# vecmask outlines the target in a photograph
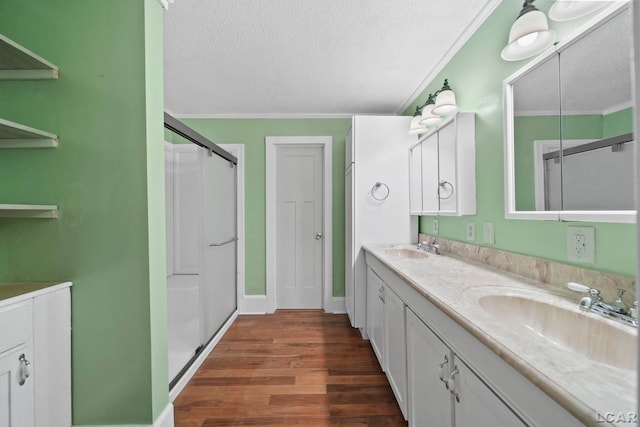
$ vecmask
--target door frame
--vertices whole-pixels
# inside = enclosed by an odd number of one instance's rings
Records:
[[[323,147],[323,170],[324,174],[323,191],[323,236],[324,240],[323,261],[323,298],[322,305],[325,311],[332,306],[333,291],[332,280],[332,171],[332,136],[287,136],[271,137],[265,137],[266,159],[265,181],[266,187],[266,313],[272,313],[277,309],[276,288],[276,260],[277,256],[276,243],[276,151],[278,146],[316,146]]]

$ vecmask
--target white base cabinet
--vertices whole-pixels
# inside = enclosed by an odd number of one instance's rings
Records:
[[[367,252],[368,278],[372,279],[368,292],[383,288],[383,339],[386,350],[383,366],[401,408],[411,426],[465,427],[470,426],[539,426],[560,425],[564,427],[584,425],[580,421],[437,307],[424,296],[374,257]]]
[[[494,394],[458,356],[435,335],[411,310],[407,310],[407,325],[409,396],[409,416],[410,426],[422,426],[429,425],[466,427],[485,426],[498,426],[513,427],[526,425]]]
[[[0,301],[0,427],[71,427],[71,339],[70,282],[10,298]]]
[[[372,347],[383,371],[386,371],[383,321],[384,309],[384,283],[369,267],[367,270],[367,308],[366,331]]]

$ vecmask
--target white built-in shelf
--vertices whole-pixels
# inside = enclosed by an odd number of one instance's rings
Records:
[[[36,129],[6,120],[0,118],[0,148],[53,148],[58,146],[58,139],[57,135]]]
[[[54,205],[36,205],[14,204],[0,204],[0,218],[58,218],[58,206]]]
[[[0,35],[0,80],[31,80],[54,79],[58,79],[58,67],[1,34]]]

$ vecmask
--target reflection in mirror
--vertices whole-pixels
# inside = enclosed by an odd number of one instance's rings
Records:
[[[512,99],[507,99],[507,106],[511,101],[513,117],[506,116],[507,123],[512,120],[512,136],[507,132],[507,144],[511,144],[510,173],[510,209],[516,212],[547,211],[629,211],[635,210],[634,165],[636,145],[632,138],[633,115],[631,67],[633,43],[633,33],[630,7],[617,10],[579,36],[557,46],[556,52],[517,73],[515,77],[507,80],[507,96],[512,93]]]
[[[561,194],[561,205],[550,208],[560,210],[635,210],[634,181],[635,143],[630,134],[633,130],[633,122],[631,65],[632,37],[633,33],[630,9],[613,18],[561,52],[560,57],[561,68],[560,72],[563,146],[562,161],[562,186],[557,185],[558,181],[549,184],[549,190]],[[575,143],[573,148],[567,144],[576,139],[586,140],[591,143]],[[558,170],[556,160],[549,160],[544,163]]]

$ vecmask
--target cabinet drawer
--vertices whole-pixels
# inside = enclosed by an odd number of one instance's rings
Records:
[[[25,302],[19,303],[0,308],[0,353],[26,342],[31,339],[32,333],[32,304],[30,300]]]

